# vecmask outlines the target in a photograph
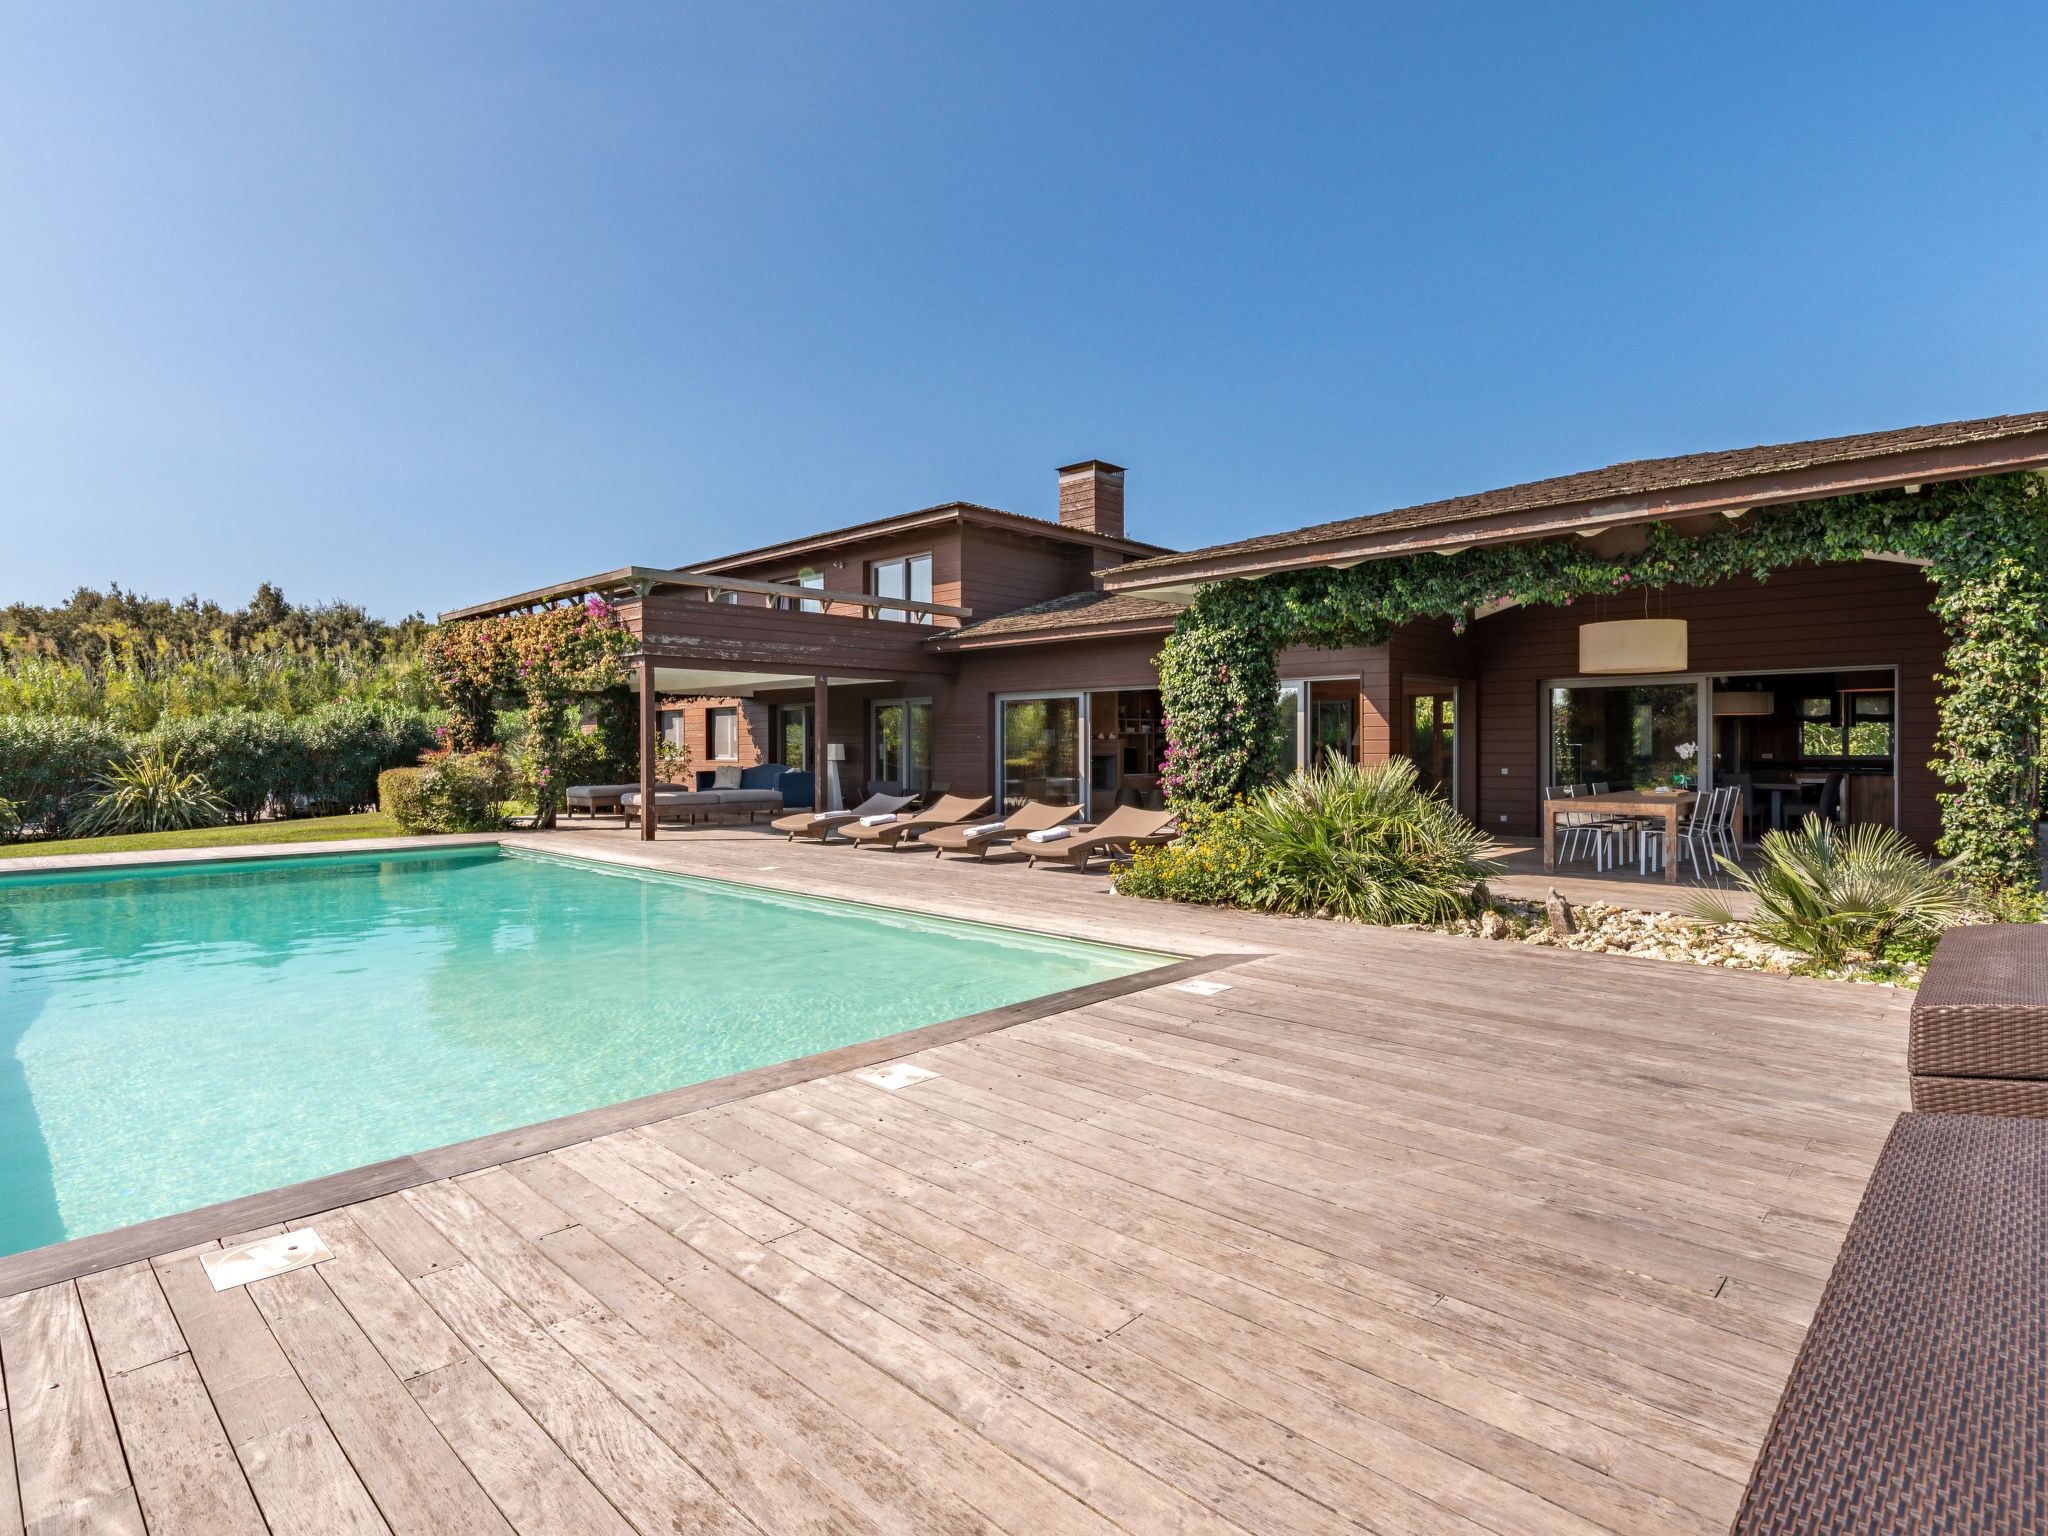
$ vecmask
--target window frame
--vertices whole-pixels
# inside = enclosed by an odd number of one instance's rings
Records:
[[[737,762],[740,756],[739,721],[739,709],[733,706],[708,707],[705,712],[705,736],[707,761],[723,763]],[[731,751],[723,754],[717,749],[720,719],[731,720]]]
[[[867,561],[866,592],[868,596],[893,602],[932,603],[935,580],[935,562],[931,550]],[[881,619],[900,622],[931,623],[934,616],[928,612],[899,607],[883,607],[878,603],[873,610],[874,616]],[[880,585],[883,572],[896,571],[901,573],[902,591],[891,593],[882,591]],[[921,597],[916,593],[915,569],[921,562],[924,568],[925,592]]]

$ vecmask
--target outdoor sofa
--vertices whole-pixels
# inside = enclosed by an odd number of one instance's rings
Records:
[[[841,828],[842,836],[856,846],[894,847],[932,830],[966,823],[987,813],[993,802],[990,796],[945,795],[915,814],[885,821],[877,820],[871,824],[861,819],[850,821]]]
[[[1914,1112],[1899,1117],[1878,1159],[1763,1443],[1731,1536],[2015,1536],[2048,1530],[2048,1234],[2048,927],[2014,923],[1953,928],[1939,942],[1913,1006],[1908,1051]]]
[[[640,786],[636,783],[601,785],[581,785],[569,787],[565,795],[566,805],[565,814],[572,814],[580,810],[589,815],[616,814],[622,809],[623,797],[629,794],[638,794]],[[656,785],[657,790],[663,792],[681,792],[685,786],[669,783]]]

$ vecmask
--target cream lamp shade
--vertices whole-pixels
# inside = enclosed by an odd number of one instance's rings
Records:
[[[828,762],[842,762],[846,760],[846,748],[844,743],[832,742],[828,744]]]
[[[1775,695],[1767,691],[1743,691],[1719,690],[1712,693],[1712,714],[1716,717],[1759,717],[1772,715],[1775,711]]]
[[[1685,671],[1688,658],[1688,626],[1685,620],[1661,619],[1633,619],[1587,623],[1579,629],[1579,671],[1585,675],[1620,675]]]

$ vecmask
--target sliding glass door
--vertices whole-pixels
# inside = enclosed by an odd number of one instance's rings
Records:
[[[1087,700],[1083,693],[1023,697],[1005,696],[998,699],[997,771],[1001,809],[1006,813],[1034,800],[1056,805],[1079,805],[1085,787],[1084,770],[1087,742]]]
[[[875,700],[871,706],[871,783],[878,791],[922,794],[929,781],[932,703],[929,699]],[[901,786],[900,791],[889,791],[881,786]]]

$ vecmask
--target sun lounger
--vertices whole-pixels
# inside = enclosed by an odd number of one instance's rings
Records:
[[[918,840],[919,847],[932,849],[940,859],[948,852],[972,853],[984,861],[991,848],[1011,843],[1031,832],[1041,831],[1057,826],[1078,816],[1081,809],[1078,805],[1054,805],[1032,800],[1000,820],[967,823],[928,830]]]
[[[985,815],[993,804],[990,796],[946,795],[915,815],[871,824],[856,819],[842,827],[843,835],[857,846],[891,847],[933,829],[961,824]]]
[[[801,838],[824,840],[836,831],[866,815],[902,813],[917,797],[876,794],[851,810],[843,811],[806,812],[784,816],[770,823],[774,829],[785,833],[791,842]]]
[[[1149,811],[1133,807],[1118,807],[1097,826],[1075,830],[1072,834],[1043,842],[1027,835],[1016,845],[1029,855],[1029,863],[1058,862],[1073,868],[1085,868],[1095,855],[1142,845],[1154,845],[1171,840],[1176,811]],[[1056,836],[1065,830],[1057,825],[1039,836]]]

